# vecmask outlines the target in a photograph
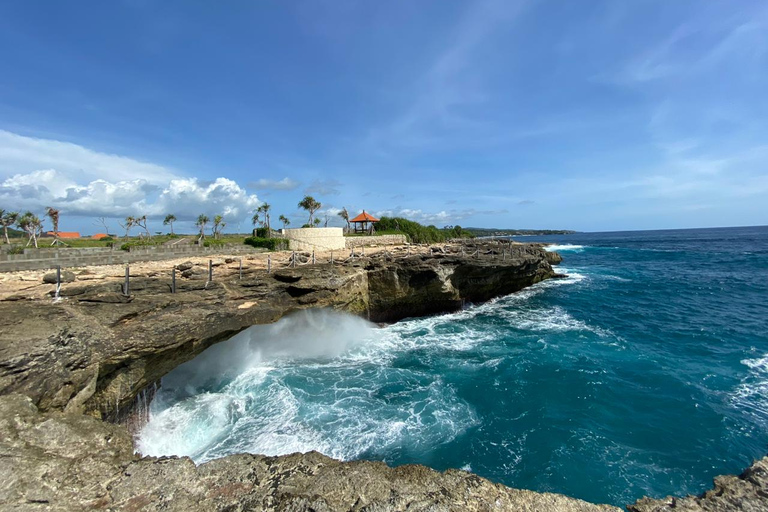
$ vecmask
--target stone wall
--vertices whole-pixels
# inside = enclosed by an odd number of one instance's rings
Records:
[[[407,243],[406,235],[382,235],[380,236],[353,236],[345,238],[345,247],[347,248],[360,247],[403,245]]]
[[[321,250],[340,250],[345,248],[345,241],[342,228],[330,227],[332,228],[297,228],[281,229],[281,235],[289,240],[289,248],[292,250],[304,251]]]
[[[189,256],[199,256],[219,254],[249,254],[266,251],[242,244],[226,244],[209,247],[193,245],[132,247],[130,251],[110,248],[54,248],[26,249],[23,254],[12,254],[0,253],[0,272],[7,272],[29,270],[43,270],[60,266],[64,268],[97,265],[125,264],[142,261],[159,261]]]

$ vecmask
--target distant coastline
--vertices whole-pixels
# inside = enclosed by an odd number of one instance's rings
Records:
[[[577,231],[569,230],[546,230],[524,229],[508,229],[486,228],[471,228],[462,228],[466,231],[470,232],[477,237],[502,236],[531,236],[554,235],[565,235],[578,233]]]

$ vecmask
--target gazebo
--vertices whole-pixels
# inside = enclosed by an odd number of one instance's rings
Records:
[[[354,233],[363,233],[367,232],[374,233],[374,224],[380,220],[367,213],[363,209],[363,212],[354,218],[350,220],[350,223],[354,224]]]

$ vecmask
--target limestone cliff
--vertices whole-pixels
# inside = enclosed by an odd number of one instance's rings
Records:
[[[506,250],[503,256],[492,246],[479,246],[472,256],[437,254],[395,258],[384,255],[374,258],[358,258],[343,264],[306,265],[268,273],[264,271],[247,272],[241,281],[236,274],[206,283],[205,275],[184,271],[192,278],[179,281],[176,294],[172,294],[168,277],[138,277],[131,279],[130,298],[122,295],[119,282],[91,285],[70,284],[61,289],[64,300],[56,304],[49,301],[0,301],[0,314],[4,320],[0,345],[0,394],[19,392],[29,396],[41,410],[82,411],[114,421],[132,405],[137,394],[182,363],[193,358],[208,347],[252,325],[272,322],[300,308],[323,307],[351,312],[376,321],[394,321],[407,317],[457,310],[466,301],[481,301],[516,291],[555,275],[541,248],[520,245]]]

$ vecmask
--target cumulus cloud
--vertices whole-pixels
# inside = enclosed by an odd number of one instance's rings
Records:
[[[55,206],[70,216],[121,217],[131,215],[146,215],[150,217],[160,217],[172,212],[180,220],[191,220],[201,213],[221,214],[230,219],[240,217],[258,206],[260,201],[256,195],[250,194],[233,180],[221,177],[209,182],[181,176],[162,166],[125,157],[101,153],[70,143],[21,136],[0,130],[0,203],[6,209],[39,211],[48,206]],[[12,175],[9,169],[17,170]]]
[[[299,182],[287,177],[286,177],[281,180],[260,179],[254,182],[247,183],[248,188],[259,190],[278,190],[287,191],[296,189],[300,186]]]

